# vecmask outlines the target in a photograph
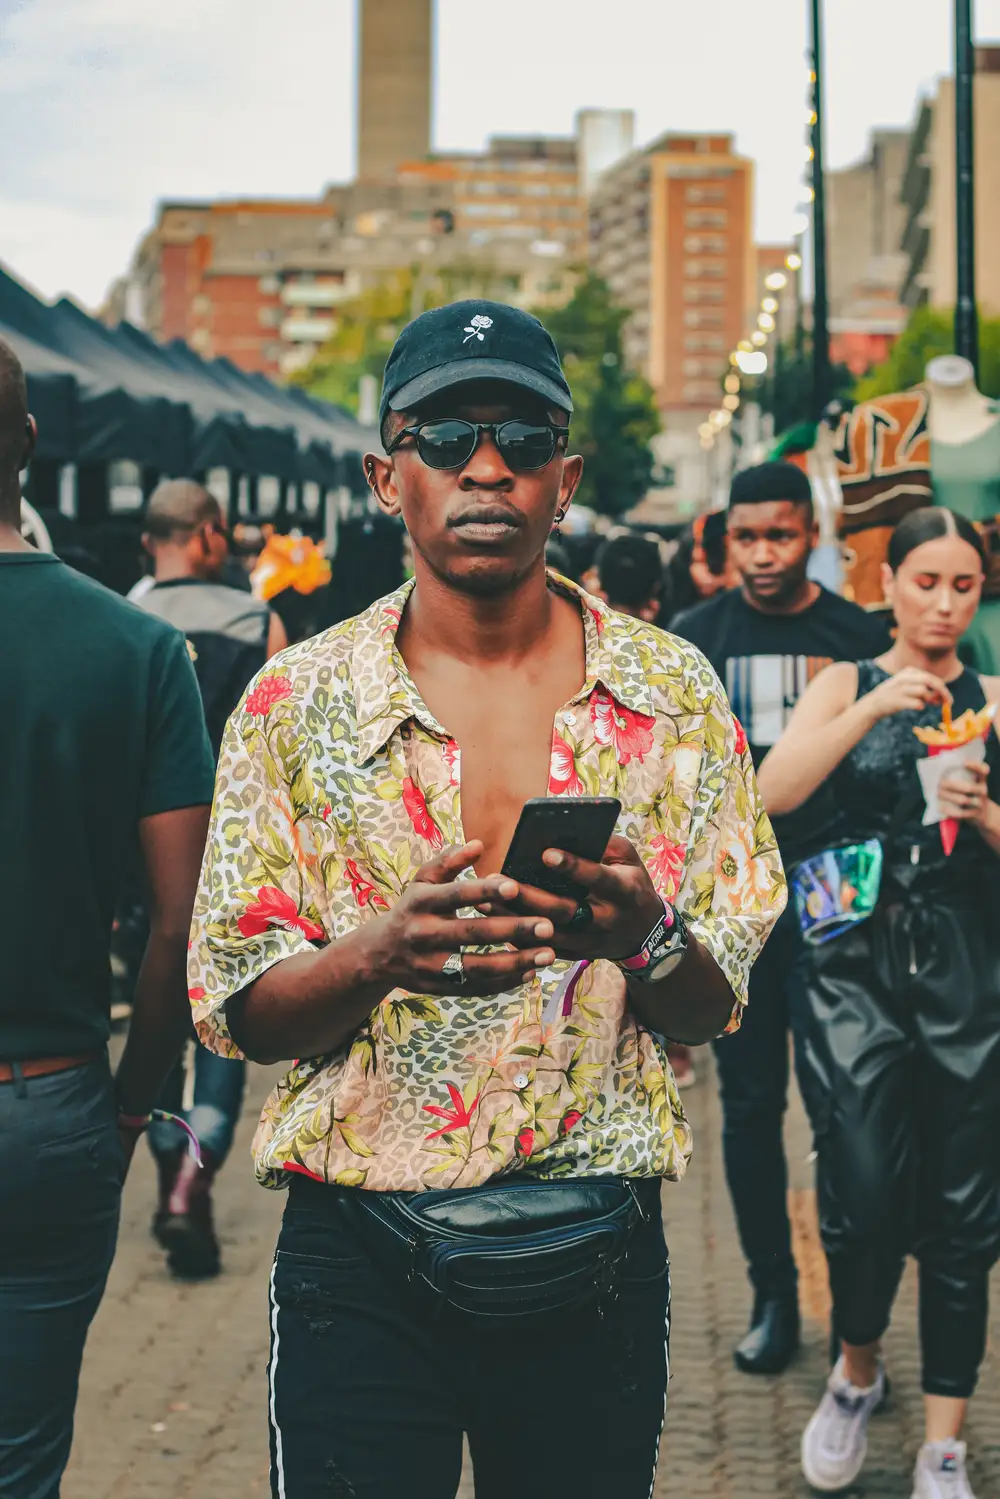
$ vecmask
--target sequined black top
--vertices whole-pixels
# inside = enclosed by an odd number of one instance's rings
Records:
[[[892,837],[892,846],[886,850],[889,866],[907,865],[916,871],[907,881],[945,874],[948,885],[967,887],[985,877],[991,882],[1000,872],[1000,862],[974,828],[963,824],[950,857],[944,854],[938,825],[922,826],[924,806],[915,764],[928,752],[912,732],[915,726],[937,726],[942,715],[936,703],[920,712],[904,711],[880,720],[850,752],[833,773],[831,779],[842,822],[842,836],[857,841],[873,837],[885,838],[902,798],[909,798],[908,816]],[[957,718],[968,709],[981,710],[986,700],[980,676],[968,668],[948,684],[953,695],[953,717]],[[865,696],[890,675],[872,660],[858,664],[858,698]],[[987,741],[990,798],[1000,801],[1000,743],[992,732]]]

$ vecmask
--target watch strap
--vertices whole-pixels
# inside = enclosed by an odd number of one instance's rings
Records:
[[[678,914],[664,898],[663,903],[663,913],[636,954],[629,958],[618,960],[617,966],[627,973],[637,975],[654,964],[662,954],[662,950],[668,946],[679,919]]]

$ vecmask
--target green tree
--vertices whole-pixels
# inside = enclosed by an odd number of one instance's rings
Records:
[[[307,367],[293,375],[291,380],[313,395],[357,412],[361,377],[371,374],[380,384],[387,357],[401,328],[419,313],[467,297],[487,297],[508,301],[516,287],[514,278],[472,261],[439,267],[417,264],[392,272],[353,299],[337,307],[335,330]]]
[[[585,456],[585,470],[578,501],[608,515],[619,515],[639,502],[649,487],[654,464],[650,443],[662,427],[649,382],[625,367],[622,350],[622,328],[628,314],[614,303],[603,279],[587,273],[564,308],[538,311],[558,347],[574,397],[572,450]]]
[[[923,306],[913,312],[906,328],[894,345],[886,359],[857,383],[854,393],[859,401],[906,389],[922,382],[927,363],[934,357],[954,352],[953,315],[950,311]],[[1000,397],[1000,320],[980,318],[980,365],[979,384],[984,393],[995,398]]]

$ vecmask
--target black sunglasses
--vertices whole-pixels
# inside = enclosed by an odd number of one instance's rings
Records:
[[[445,418],[427,421],[402,429],[387,447],[386,454],[392,454],[406,437],[414,437],[420,460],[430,468],[445,470],[461,468],[472,458],[483,432],[490,433],[500,454],[511,470],[540,470],[552,460],[560,438],[568,435],[568,427],[546,422],[538,423],[510,420],[499,423],[476,423],[462,419]]]

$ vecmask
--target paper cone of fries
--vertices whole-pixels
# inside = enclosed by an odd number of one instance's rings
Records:
[[[943,850],[947,856],[953,851],[959,831],[959,820],[942,814],[938,795],[941,781],[953,772],[985,759],[987,738],[997,711],[997,704],[988,704],[979,711],[967,710],[956,720],[952,720],[950,703],[944,702],[941,723],[937,728],[915,726],[913,733],[927,748],[928,758],[917,765],[926,805],[923,821],[924,825],[938,824]]]

